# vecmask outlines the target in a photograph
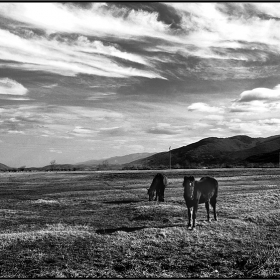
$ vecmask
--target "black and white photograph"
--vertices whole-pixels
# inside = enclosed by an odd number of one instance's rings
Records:
[[[15,2],[0,2],[0,278],[108,278],[140,279],[147,278],[280,278],[280,2],[154,2],[150,1],[96,2]]]

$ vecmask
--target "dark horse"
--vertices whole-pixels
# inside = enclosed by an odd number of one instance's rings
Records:
[[[195,228],[195,221],[198,208],[198,204],[204,203],[207,211],[207,218],[208,222],[210,221],[209,210],[209,201],[213,208],[214,216],[214,220],[217,221],[216,210],[216,206],[218,191],[218,184],[217,180],[211,177],[202,177],[199,181],[195,181],[195,178],[192,176],[185,176],[183,184],[184,188],[184,197],[188,211],[188,226],[190,229]],[[192,226],[191,223],[191,213],[192,215]]]
[[[155,202],[158,198],[159,202],[164,202],[164,192],[167,185],[167,177],[161,173],[157,173],[159,174],[156,174],[149,189],[148,188],[149,201],[152,201],[156,191]]]

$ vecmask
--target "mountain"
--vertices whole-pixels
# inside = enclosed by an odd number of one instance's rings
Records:
[[[233,137],[223,138],[212,137],[203,139],[199,141],[186,146],[171,150],[171,158],[172,166],[183,167],[185,168],[201,166],[206,166],[217,167],[223,165],[245,165],[257,163],[271,163],[275,164],[279,162],[280,142],[280,135],[273,136],[265,138],[260,137],[255,139],[245,135],[238,135]],[[169,152],[163,152],[152,155],[146,158],[134,161],[125,166],[145,166],[150,168],[152,167],[169,166]]]
[[[4,171],[13,169],[15,168],[12,168],[0,163],[0,171]]]
[[[39,169],[43,171],[58,170],[71,170],[76,167],[74,166],[76,165],[68,164],[57,164],[53,165],[48,165],[37,169]]]
[[[120,165],[124,164],[141,159],[153,155],[153,153],[134,153],[136,154],[131,154],[123,156],[118,156],[100,160],[91,160],[79,163],[77,164],[82,165],[92,166],[102,164],[106,162],[106,164],[113,165]]]

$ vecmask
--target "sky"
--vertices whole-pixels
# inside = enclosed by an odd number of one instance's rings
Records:
[[[53,159],[58,164],[73,163],[143,152],[157,153],[184,146],[208,137],[228,137],[236,135],[247,135],[251,137],[265,137],[280,134],[280,3],[229,3],[124,2],[92,3],[88,2],[64,3],[6,3],[0,2],[0,163],[13,167],[36,167],[48,165]]]

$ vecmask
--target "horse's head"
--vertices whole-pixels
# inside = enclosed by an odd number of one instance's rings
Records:
[[[184,183],[183,181],[184,191],[185,195],[190,198],[193,199],[194,188],[195,178],[192,176],[184,176]]]
[[[152,201],[154,199],[155,191],[154,189],[150,188],[148,189],[146,190],[148,190],[147,193],[149,196],[149,201]]]

